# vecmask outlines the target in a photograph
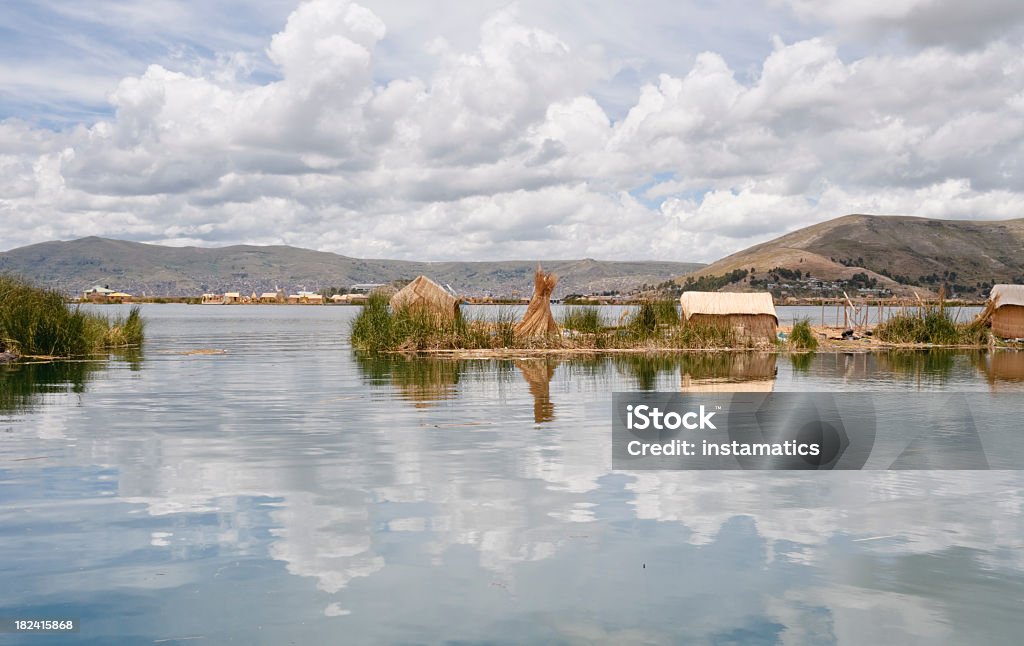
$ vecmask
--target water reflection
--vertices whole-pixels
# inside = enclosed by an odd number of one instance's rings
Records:
[[[365,380],[373,384],[389,383],[398,390],[402,399],[413,402],[416,407],[429,407],[454,397],[462,374],[472,368],[467,362],[448,358],[416,357],[388,354],[356,353],[355,357]]]
[[[84,392],[86,384],[95,373],[105,368],[105,362],[99,360],[89,361],[19,362],[0,364],[0,413],[25,411],[44,404],[48,396],[63,394],[80,394]]]
[[[662,354],[658,353],[646,354],[629,353],[627,354],[613,355],[609,358],[601,358],[611,363],[621,374],[631,377],[635,383],[635,390],[650,391],[657,390],[659,386],[659,378],[674,377],[683,361],[683,355],[677,354]]]
[[[803,373],[809,372],[815,358],[815,352],[796,352],[789,355],[790,362],[793,368],[794,372]]]
[[[916,379],[924,379],[941,383],[949,379],[955,367],[956,357],[965,355],[964,351],[959,351],[948,349],[931,349],[925,350],[895,349],[878,354],[879,368],[910,376]]]
[[[790,376],[786,359],[766,354],[699,354],[473,360],[354,356],[313,326],[339,310],[270,308],[270,316],[309,316],[314,322],[285,319],[272,334],[265,319],[240,338],[237,313],[209,307],[189,316],[221,317],[224,321],[152,330],[157,351],[190,342],[229,350],[216,358],[157,352],[135,372],[108,370],[73,397],[53,397],[12,422],[0,450],[2,470],[0,608],[57,606],[85,618],[91,643],[144,642],[203,635],[207,643],[329,643],[339,638],[360,643],[511,642],[524,643],[1013,643],[1019,631],[1017,602],[1024,594],[1024,478],[1014,472],[772,473],[618,472],[611,470],[608,393],[631,389],[772,388]],[[954,361],[818,354],[790,385],[871,390],[883,382],[908,390],[919,375],[940,374],[950,388],[988,387],[986,365],[961,354]],[[218,332],[236,344],[210,342]]]
[[[979,390],[984,381],[986,354],[980,350],[926,349],[894,349],[871,352],[821,353],[790,356],[792,384],[786,384],[786,389],[807,390],[850,388],[865,390],[899,390],[910,388],[921,390]]]
[[[550,385],[555,373],[558,363],[556,358],[541,358],[521,359],[514,362],[515,366],[519,369],[529,386],[529,390],[534,400],[534,423],[540,423],[553,421],[555,417],[555,408],[550,395]]]
[[[681,390],[691,392],[730,392],[735,391],[768,392],[773,390],[777,371],[777,355],[773,353],[694,353],[681,356]]]
[[[411,402],[418,408],[427,408],[459,396],[460,384],[484,377],[506,381],[511,371],[517,371],[525,381],[533,402],[533,417],[535,424],[554,421],[556,406],[551,394],[551,384],[560,370],[565,380],[576,378],[609,381],[614,375],[629,380],[623,389],[641,390],[676,389],[698,392],[711,392],[736,390],[771,391],[775,383],[778,355],[770,353],[704,353],[628,353],[605,355],[586,355],[530,357],[514,359],[457,359],[422,355],[374,354],[356,353],[356,361],[364,380],[371,384],[392,386],[402,399]],[[814,354],[799,355],[812,362]]]
[[[997,350],[997,351],[977,355],[975,363],[983,373],[993,392],[1000,391],[1024,391],[1024,352],[1019,351]]]

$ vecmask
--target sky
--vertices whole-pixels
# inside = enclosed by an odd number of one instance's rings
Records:
[[[850,213],[899,214],[962,220],[1024,217],[1024,9],[1017,0],[849,0],[840,4],[826,0],[648,0],[642,3],[522,0],[518,2],[279,0],[172,2],[168,0],[7,0],[0,10],[0,251],[43,241],[95,235],[171,245],[287,244],[360,257],[435,260],[582,258],[707,262],[795,229]]]

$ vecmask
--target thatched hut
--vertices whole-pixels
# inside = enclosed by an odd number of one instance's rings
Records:
[[[455,318],[459,311],[460,300],[438,284],[425,276],[420,275],[392,296],[390,300],[390,305],[393,311],[408,309],[425,311],[442,320],[449,320]]]
[[[680,299],[683,319],[687,323],[724,326],[732,328],[739,336],[774,340],[777,334],[778,320],[771,294],[766,292],[749,293],[697,292],[688,291],[683,293]]]
[[[992,288],[989,299],[989,308],[991,308],[991,315],[992,331],[995,336],[1012,339],[1024,338],[1024,285],[998,284]]]
[[[558,281],[558,277],[551,273],[544,273],[539,265],[535,273],[535,290],[523,318],[515,327],[515,333],[520,336],[528,337],[543,336],[558,334],[559,327],[551,312],[550,301],[553,292]]]

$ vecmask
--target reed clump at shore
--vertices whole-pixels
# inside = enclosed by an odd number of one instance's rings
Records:
[[[959,323],[949,312],[949,308],[939,304],[927,304],[914,311],[898,313],[879,324],[874,331],[874,336],[883,342],[901,344],[924,344],[946,346],[968,346],[975,347],[987,345],[990,337],[989,328],[983,322],[976,320],[969,323]]]
[[[603,320],[598,308],[586,306],[571,307],[564,313],[555,332],[543,336],[517,334],[514,310],[501,307],[495,315],[472,317],[460,312],[453,318],[438,317],[414,308],[391,309],[385,294],[371,294],[363,309],[352,322],[350,340],[354,349],[373,352],[407,352],[463,350],[653,350],[754,349],[766,344],[738,335],[730,327],[698,324],[681,324],[674,302],[645,302],[613,324]]]
[[[144,339],[145,324],[138,307],[133,307],[127,316],[108,317],[68,304],[62,293],[36,286],[20,278],[9,275],[0,275],[0,351],[20,355],[63,357],[80,356],[116,348],[142,345]]]
[[[788,339],[790,348],[797,351],[813,352],[818,349],[819,343],[811,327],[810,320],[806,318],[795,322],[790,332]]]

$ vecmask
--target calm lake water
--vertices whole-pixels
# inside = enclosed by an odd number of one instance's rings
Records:
[[[149,325],[145,352],[104,361],[0,367],[0,616],[73,617],[82,623],[77,636],[0,636],[0,643],[178,644],[475,643],[918,644],[1019,643],[1024,592],[1024,473],[1007,471],[811,472],[616,472],[611,469],[610,401],[613,390],[672,389],[724,382],[783,390],[920,390],[1024,392],[1024,354],[942,353],[819,354],[803,361],[763,354],[737,361],[728,356],[454,361],[358,358],[346,344],[351,307],[225,306],[144,306]]]

